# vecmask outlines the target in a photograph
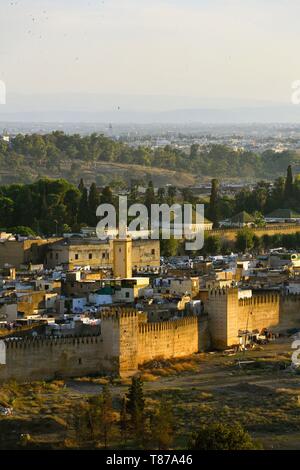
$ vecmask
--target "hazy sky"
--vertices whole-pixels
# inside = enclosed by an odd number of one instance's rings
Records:
[[[66,0],[0,0],[0,78],[6,82],[8,91],[21,93],[84,92],[111,94],[153,94],[278,101],[290,102],[291,82],[300,78],[299,46],[300,42],[300,2],[296,0]]]

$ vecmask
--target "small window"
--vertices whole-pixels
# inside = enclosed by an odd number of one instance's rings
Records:
[[[155,249],[152,249],[151,252],[152,255],[155,255]]]
[[[56,253],[55,255],[56,261],[58,258],[58,253]]]
[[[102,259],[105,259],[106,257],[106,253],[104,253],[106,252],[102,253]]]
[[[126,292],[125,297],[128,298],[129,298],[130,294],[129,292]]]
[[[82,363],[82,359],[80,357],[78,360],[78,364],[81,365]]]
[[[77,254],[75,254],[75,260],[78,260],[79,259],[79,255]]]
[[[89,259],[92,259],[93,257],[92,253],[89,253]]]
[[[119,249],[119,253],[121,253],[122,249],[120,247]]]

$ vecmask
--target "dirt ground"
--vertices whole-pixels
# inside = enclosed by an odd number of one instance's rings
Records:
[[[199,354],[192,357],[173,361],[155,361],[150,364],[145,365],[141,373],[144,380],[144,390],[148,410],[155,409],[162,398],[166,398],[171,404],[175,420],[176,438],[174,444],[174,448],[186,448],[188,441],[201,423],[216,421],[230,422],[239,421],[255,439],[259,440],[265,449],[300,449],[300,373],[291,367],[292,339],[285,338],[245,353],[234,354],[216,353]],[[28,432],[41,448],[48,448],[67,438],[70,414],[81,400],[101,392],[104,378],[84,378],[58,383],[35,385],[31,384],[17,393],[12,400],[13,415],[9,417],[0,416],[0,437],[9,432],[12,441],[22,433]],[[116,409],[128,388],[129,381],[113,380],[110,387]],[[0,440],[0,447],[4,448],[7,444]],[[5,392],[1,387],[0,396]]]

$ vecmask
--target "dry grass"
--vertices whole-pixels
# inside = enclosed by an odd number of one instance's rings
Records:
[[[96,384],[101,385],[106,385],[110,383],[110,379],[106,377],[83,377],[79,378],[73,379],[78,382],[83,382]]]
[[[151,376],[166,377],[186,373],[193,372],[197,372],[199,369],[199,365],[200,357],[192,356],[191,357],[179,358],[167,360],[161,359],[159,358],[156,360],[146,363],[140,368],[142,375],[146,374]]]

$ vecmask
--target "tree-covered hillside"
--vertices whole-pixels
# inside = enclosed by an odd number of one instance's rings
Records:
[[[0,141],[0,171],[7,170],[13,170],[22,176],[24,167],[40,170],[40,176],[45,176],[45,172],[56,169],[59,173],[69,161],[71,175],[74,171],[80,174],[80,167],[86,163],[97,162],[132,164],[142,165],[149,168],[161,168],[188,172],[199,176],[257,178],[271,178],[281,175],[288,165],[294,163],[299,158],[296,152],[286,151],[277,153],[271,150],[266,151],[261,154],[240,150],[236,151],[223,145],[212,145],[204,148],[194,144],[186,151],[168,146],[161,148],[140,147],[136,148],[95,133],[88,136],[68,135],[60,131],[56,131],[52,133],[43,135],[35,134],[25,136],[20,134],[11,139],[10,143]]]

